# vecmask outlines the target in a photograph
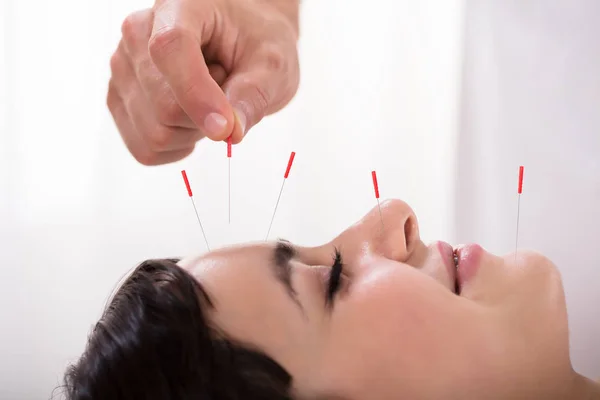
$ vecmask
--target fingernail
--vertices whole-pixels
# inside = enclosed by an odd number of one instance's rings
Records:
[[[204,119],[204,125],[205,133],[210,136],[216,136],[222,133],[225,129],[227,125],[227,119],[223,116],[217,113],[211,113]]]
[[[237,119],[242,131],[242,133],[245,137],[246,131],[246,118],[244,113],[240,111],[234,109],[234,113]]]

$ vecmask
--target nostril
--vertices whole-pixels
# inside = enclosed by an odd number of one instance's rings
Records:
[[[412,244],[414,229],[414,224],[413,219],[414,218],[410,217],[405,221],[404,228],[405,248],[409,250]]]

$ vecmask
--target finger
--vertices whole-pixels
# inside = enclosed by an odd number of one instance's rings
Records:
[[[128,150],[133,154],[139,147],[139,140],[137,137],[137,132],[133,126],[126,111],[122,100],[119,95],[113,80],[111,79],[109,86],[107,97],[107,105],[123,141]]]
[[[164,125],[177,127],[196,128],[196,125],[183,110],[176,99],[168,83],[151,59],[148,48],[148,42],[152,33],[153,19],[153,12],[151,8],[131,13],[122,23],[122,32],[125,50],[129,57],[137,79],[144,93],[148,99],[157,118]]]
[[[188,27],[180,17],[180,12],[176,2],[164,2],[155,11],[153,28],[149,44],[151,58],[170,86],[176,99],[186,113],[197,126],[212,140],[225,140],[233,129],[234,121],[233,114],[228,102],[217,82],[211,77],[201,50],[201,38],[194,32],[202,32],[203,26]]]
[[[116,90],[120,87],[126,87],[128,83],[125,78],[125,77],[129,75],[129,65],[126,52],[124,51],[124,47],[123,40],[120,40],[118,45],[110,60],[111,78],[110,83]]]
[[[227,73],[225,69],[219,64],[210,64],[208,67],[211,76],[219,86],[222,86],[225,82],[227,77]]]
[[[193,129],[165,125],[160,122],[152,111],[152,105],[144,94],[138,82],[133,83],[138,86],[137,90],[132,91],[126,105],[128,112],[137,131],[141,133],[143,140],[150,149],[156,152],[166,152],[194,148],[196,142],[204,137],[203,133],[197,128]]]
[[[294,78],[294,74],[287,74],[291,69],[290,61],[280,53],[263,51],[245,62],[232,73],[223,87],[225,94],[233,108],[238,121],[233,133],[232,142],[236,144],[240,142],[249,129],[258,123],[262,118],[279,110],[289,102],[296,92],[298,84],[298,79]]]
[[[128,62],[130,60],[126,56],[121,59],[123,66],[119,66],[119,73],[118,80],[115,79],[119,91],[127,112],[136,130],[141,136],[141,138],[150,149],[155,152],[165,152],[177,150],[184,150],[194,146],[196,141],[200,140],[203,136],[201,132],[197,129],[193,129],[173,127],[163,125],[152,111],[152,105],[145,95],[139,83],[136,78],[132,65]],[[124,41],[121,41],[118,51],[124,53]]]
[[[232,136],[232,141],[235,145],[240,142],[248,131],[251,128],[274,110],[273,104],[273,100],[278,96],[277,91],[287,89],[273,80],[271,74],[265,70],[258,70],[246,73],[239,73],[231,76],[224,86],[224,90],[233,108],[236,119],[236,124]]]
[[[154,14],[152,8],[131,13],[123,22],[122,31],[125,50],[129,57],[137,78],[159,121],[164,125],[191,128],[196,128],[196,126],[183,110],[175,98],[171,89],[162,75],[151,59],[148,49],[148,43],[152,30]],[[223,84],[227,75],[225,70],[220,64],[212,64],[207,67],[211,76],[219,86]]]
[[[163,152],[156,152],[151,150],[142,139],[132,122],[127,112],[124,104],[115,87],[113,82],[110,82],[108,91],[107,102],[109,105],[109,109],[124,143],[127,148],[136,160],[142,164],[147,166],[160,165],[178,161],[186,157],[193,152],[194,148],[193,146],[189,148],[177,151]]]

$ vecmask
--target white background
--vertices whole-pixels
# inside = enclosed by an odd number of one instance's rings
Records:
[[[298,152],[278,210],[271,237],[283,237],[305,245],[320,244],[347,227],[375,205],[370,170],[377,169],[382,197],[400,197],[413,206],[419,218],[423,240],[472,238],[456,229],[457,176],[464,21],[463,1],[304,1],[300,46],[302,76],[300,90],[290,106],[253,129],[243,144],[232,148],[232,225],[227,224],[227,161],[225,144],[203,141],[192,155],[180,163],[159,167],[139,166],[125,149],[105,105],[110,57],[120,37],[120,23],[129,12],[148,6],[147,2],[128,0],[2,1],[3,60],[0,64],[0,244],[1,248],[0,313],[2,324],[0,347],[0,399],[47,398],[60,381],[65,366],[82,352],[86,337],[118,280],[138,262],[151,257],[185,256],[206,250],[179,172],[187,170],[210,246],[264,239],[290,151]],[[493,219],[515,221],[514,182],[518,160],[505,163],[510,182],[495,189],[504,192],[507,200],[494,203]],[[485,237],[491,251],[509,250],[515,234],[501,230]],[[586,366],[582,372],[600,374],[600,365],[591,363],[591,340],[584,343],[580,364]],[[575,328],[588,332],[584,315]]]

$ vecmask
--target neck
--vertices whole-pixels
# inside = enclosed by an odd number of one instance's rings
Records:
[[[579,374],[575,374],[573,388],[571,396],[568,398],[575,400],[600,400],[600,381],[594,381],[584,376]]]

